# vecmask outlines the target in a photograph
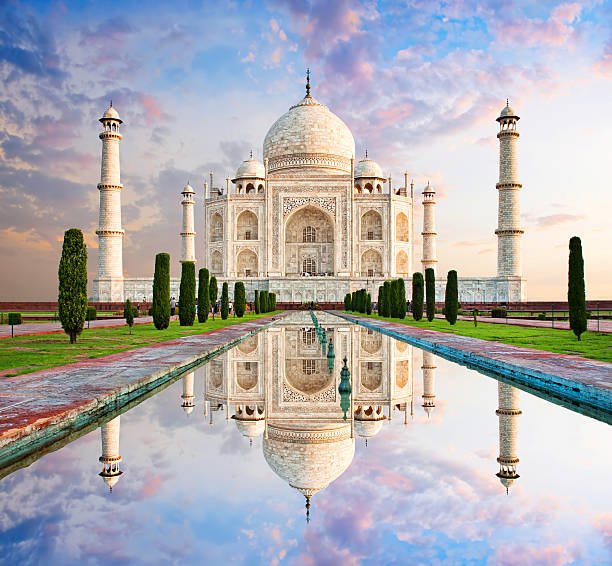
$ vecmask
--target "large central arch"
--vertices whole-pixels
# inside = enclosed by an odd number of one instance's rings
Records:
[[[308,274],[308,275],[335,274],[334,258],[335,254],[334,243],[334,222],[328,214],[316,207],[309,205],[294,211],[285,222],[285,275],[292,276]]]

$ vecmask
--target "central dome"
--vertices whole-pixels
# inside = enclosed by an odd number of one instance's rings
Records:
[[[263,156],[269,160],[269,171],[281,169],[309,167],[331,169],[344,174],[350,173],[350,159],[354,156],[355,144],[350,130],[342,120],[308,94],[302,101],[292,107],[272,125],[265,138],[263,148]]]

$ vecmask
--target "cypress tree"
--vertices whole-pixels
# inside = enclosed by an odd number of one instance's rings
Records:
[[[458,311],[458,291],[457,272],[454,270],[448,271],[445,295],[445,318],[452,326],[456,323]]]
[[[367,293],[366,298],[366,312],[369,316],[372,312],[372,303],[371,294],[369,293]]]
[[[237,317],[241,317],[244,315],[246,308],[246,300],[245,287],[243,282],[240,281],[235,283],[234,290],[234,309]]]
[[[199,270],[198,300],[198,322],[203,323],[207,321],[210,306],[209,289],[209,271],[205,268]]]
[[[435,304],[436,300],[435,295],[435,274],[433,268],[427,268],[425,272],[426,300],[426,308],[427,318],[429,322],[433,321],[435,317]]]
[[[383,290],[383,286],[379,286],[378,290],[377,303],[377,313],[380,317],[381,313],[381,305],[384,291]]]
[[[268,292],[267,290],[263,290],[260,294],[260,309],[262,313],[266,313],[269,312],[268,297]]]
[[[58,273],[59,288],[58,293],[58,315],[65,333],[69,335],[71,344],[76,343],[76,337],[82,332],[87,313],[87,252],[81,230],[75,228],[65,231],[62,250]]]
[[[399,281],[400,280],[396,279],[392,281],[392,318],[400,318],[400,310],[401,312],[399,301],[400,303],[400,296]]]
[[[587,330],[587,320],[585,290],[584,271],[584,263],[582,253],[581,239],[575,236],[570,239],[569,246],[568,294],[568,302],[570,327],[580,342],[581,334]]]
[[[400,319],[405,319],[406,315],[406,295],[405,282],[403,278],[398,278],[398,287],[399,291],[398,300],[398,314]]]
[[[195,318],[195,263],[190,261],[186,261],[181,264],[181,277],[179,293],[179,316],[180,326],[193,326]]]
[[[274,292],[275,293],[270,293],[271,301],[271,311],[276,311],[276,293]]]
[[[221,306],[221,318],[224,320],[228,319],[229,309],[228,283],[224,282],[222,287]]]
[[[260,294],[258,290],[255,290],[254,305],[254,309],[256,314],[260,314],[261,310],[260,303]]]
[[[130,299],[127,299],[125,303],[124,310],[124,316],[126,323],[129,327],[129,331],[131,335],[132,327],[134,323],[134,308],[131,303]]]
[[[213,274],[210,279],[209,286],[209,295],[210,303],[212,307],[212,311],[213,321],[215,315],[217,298],[218,296],[218,286],[216,277]]]
[[[385,281],[383,287],[384,285],[384,314],[383,316],[387,317],[391,317],[392,299],[392,288],[391,281]]]
[[[153,321],[156,329],[161,330],[165,329],[169,326],[170,316],[170,256],[166,253],[160,253],[156,255],[154,279],[153,284],[153,296],[152,307]]]
[[[345,311],[351,311],[351,294],[349,293],[347,293],[344,299]]]
[[[351,308],[352,312],[357,312],[357,295],[356,291],[353,291],[351,295]]]
[[[423,315],[424,282],[422,273],[418,272],[414,272],[412,280],[412,295],[411,306],[414,320],[418,321],[422,319]]]

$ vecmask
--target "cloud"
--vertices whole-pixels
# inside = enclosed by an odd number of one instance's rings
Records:
[[[539,217],[535,219],[537,226],[537,230],[543,230],[551,228],[562,224],[574,222],[585,219],[586,217],[582,215],[562,214],[553,214],[555,215],[550,215]]]
[[[604,46],[604,51],[599,61],[594,64],[592,69],[595,74],[606,79],[612,79],[612,39]]]

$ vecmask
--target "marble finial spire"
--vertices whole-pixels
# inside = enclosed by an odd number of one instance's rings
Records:
[[[307,96],[310,96],[311,85],[310,84],[310,71],[308,67],[307,72],[306,93]]]

